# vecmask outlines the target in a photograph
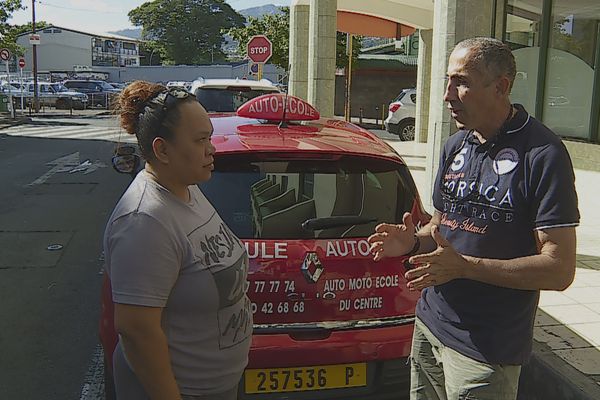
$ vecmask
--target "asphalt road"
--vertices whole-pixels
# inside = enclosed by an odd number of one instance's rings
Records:
[[[61,400],[80,399],[98,345],[97,328],[98,324],[102,237],[105,224],[114,205],[129,182],[129,177],[117,174],[109,165],[115,144],[109,141],[7,136],[0,130],[0,239],[0,400]],[[65,129],[64,123],[70,123],[69,127],[86,126],[91,120],[73,120],[63,121],[52,119],[49,125],[40,125],[38,131]],[[115,126],[114,122],[106,117],[92,121],[92,126]],[[59,245],[56,250],[48,250],[50,245]],[[83,164],[79,171],[72,170]]]

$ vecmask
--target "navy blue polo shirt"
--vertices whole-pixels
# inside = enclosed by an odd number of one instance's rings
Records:
[[[517,112],[494,139],[483,144],[469,131],[460,131],[450,137],[445,145],[433,193],[434,206],[442,215],[440,232],[460,254],[489,259],[511,259],[538,254],[535,231],[559,227],[573,227],[579,224],[579,216],[572,163],[564,145],[554,133],[527,113],[521,105],[515,105]],[[417,306],[417,315],[443,344],[471,358],[493,364],[518,365],[527,360],[531,352],[534,318],[539,298],[539,291],[520,290],[500,287],[467,279],[458,279],[425,289]]]

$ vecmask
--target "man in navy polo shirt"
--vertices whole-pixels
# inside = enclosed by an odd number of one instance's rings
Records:
[[[509,96],[516,74],[515,60],[509,48],[500,41],[488,38],[474,38],[458,43],[450,57],[445,99],[459,130],[446,142],[433,192],[434,216],[429,224],[416,233],[410,213],[405,214],[402,225],[381,224],[369,240],[376,260],[386,257],[409,255],[414,268],[405,273],[409,289],[423,292],[417,305],[411,362],[411,400],[445,400],[474,399],[505,400],[516,399],[521,366],[531,354],[534,318],[541,290],[564,290],[571,284],[575,273],[576,233],[579,217],[572,164],[565,147],[557,136],[518,104],[511,104]]]

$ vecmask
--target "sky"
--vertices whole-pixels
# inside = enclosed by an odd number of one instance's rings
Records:
[[[127,16],[129,11],[148,1],[146,0],[36,0],[36,21],[42,20],[55,25],[73,29],[94,32],[109,32],[133,27]],[[238,10],[269,4],[284,5],[289,5],[290,0],[226,0],[232,7]],[[27,10],[15,12],[8,23],[15,24],[23,24],[31,21],[31,0],[22,0],[23,4],[27,6]]]

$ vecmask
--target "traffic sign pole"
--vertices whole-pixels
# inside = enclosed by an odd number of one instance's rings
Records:
[[[258,73],[257,78],[258,76],[258,81],[262,80],[263,74],[263,63],[259,63],[258,66]]]
[[[24,112],[24,106],[23,87],[23,69],[21,66],[20,71],[20,85],[21,103],[21,112]]]
[[[10,76],[9,61],[7,60],[5,61],[7,77],[7,81],[9,84],[10,86]]]
[[[20,70],[20,87],[21,107],[21,111],[24,111],[24,107],[23,90],[23,68],[25,67],[26,63],[24,58],[20,57],[18,61],[18,65]]]

